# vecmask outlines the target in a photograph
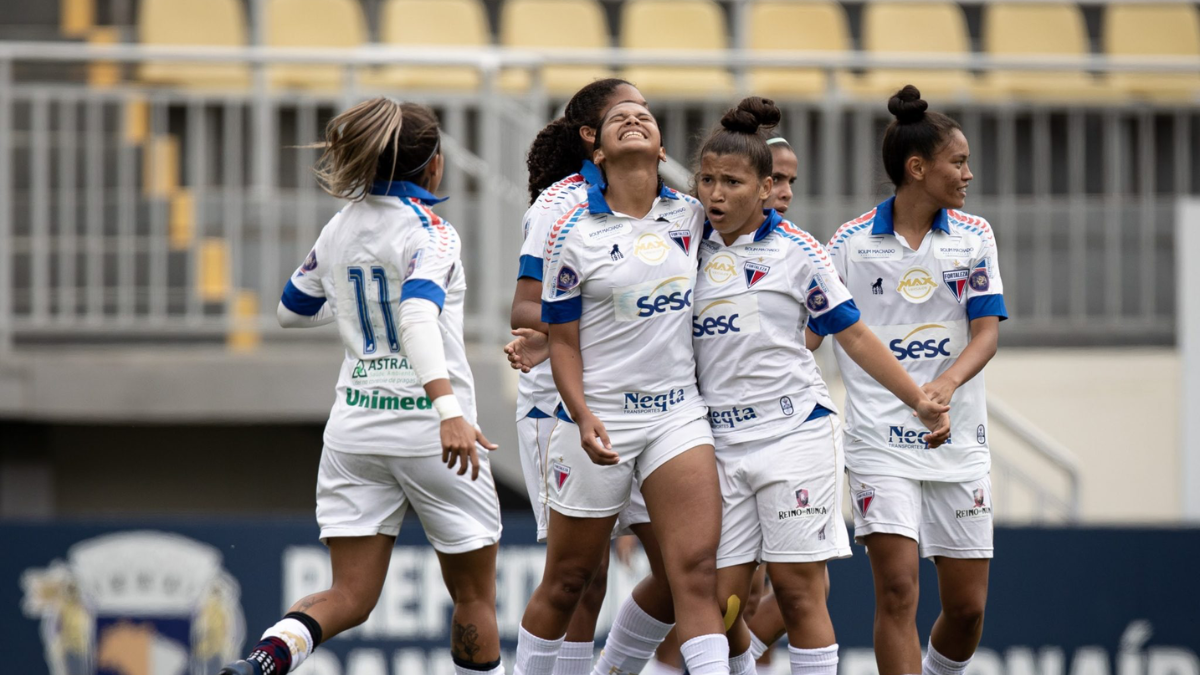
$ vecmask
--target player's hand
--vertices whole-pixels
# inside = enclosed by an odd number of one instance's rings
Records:
[[[518,337],[503,347],[511,367],[527,373],[535,366],[549,359],[549,348],[548,337],[545,333],[527,328],[519,328],[512,331],[513,335]]]
[[[638,540],[636,536],[632,535],[624,535],[616,538],[613,542],[613,548],[619,562],[628,568],[632,568],[633,554],[638,546]]]
[[[926,427],[930,431],[924,437],[930,448],[937,448],[949,438],[950,432],[949,406],[934,401],[930,399],[924,399],[918,405],[914,413]]]
[[[935,402],[945,405],[950,405],[952,397],[956,390],[955,386],[943,378],[938,378],[921,387],[928,397]]]
[[[619,461],[619,455],[612,451],[611,443],[603,424],[596,416],[589,412],[576,421],[580,431],[583,448],[593,463],[604,466],[616,465]]]
[[[480,430],[469,424],[462,416],[441,421],[440,432],[443,450],[442,459],[450,470],[458,466],[458,475],[464,475],[470,468],[472,481],[476,480],[479,474],[480,464],[477,446],[480,446],[488,450],[493,450],[499,447],[486,439]]]

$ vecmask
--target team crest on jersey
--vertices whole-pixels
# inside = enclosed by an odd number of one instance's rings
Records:
[[[690,244],[692,237],[691,229],[683,229],[681,230],[673,230],[668,233],[671,239],[677,244],[678,244],[685,254],[690,254]]]
[[[854,496],[856,503],[859,508],[860,514],[865,517],[873,500],[875,492],[874,489],[866,489],[854,492]]]
[[[317,268],[318,264],[315,248],[310,251],[310,252],[301,266],[298,272],[298,275],[302,275],[306,273],[314,270]]]
[[[747,261],[744,265],[744,271],[746,280],[747,288],[752,287],[756,284],[770,272],[771,267],[757,263]]]
[[[556,491],[560,493],[569,477],[571,471],[570,467],[560,462],[554,462],[551,467],[554,484]]]
[[[987,292],[990,287],[990,277],[987,266],[987,260],[981,260],[971,272],[969,282],[972,290],[976,292]]]
[[[824,311],[828,309],[829,303],[828,297],[819,284],[816,277],[809,284],[807,291],[806,305],[810,312],[816,313]]]
[[[966,269],[959,268],[950,270],[943,271],[942,276],[945,284],[957,301],[961,303],[963,297],[966,289],[970,272]]]
[[[579,276],[570,266],[563,266],[559,272],[555,280],[556,288],[556,295],[561,296],[573,290],[580,282]]]
[[[418,249],[410,259],[407,268],[406,277],[410,277],[421,264],[423,257],[424,249]]]

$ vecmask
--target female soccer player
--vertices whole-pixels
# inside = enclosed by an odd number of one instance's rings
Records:
[[[298,601],[281,621],[267,630],[247,658],[223,668],[222,675],[282,675],[299,666],[321,641],[364,622],[377,602],[404,513],[411,502],[440,561],[443,577],[454,604],[451,653],[458,675],[502,674],[495,611],[495,558],[501,530],[498,501],[487,455],[476,448],[495,449],[475,426],[475,391],[463,344],[463,306],[466,283],[459,257],[459,237],[454,228],[431,211],[443,169],[437,120],[428,108],[377,97],[334,117],[327,125],[325,151],[315,172],[328,193],[351,202],[324,227],[311,253],[285,286],[277,315],[285,327],[308,327],[336,321],[346,351],[327,428],[317,487],[317,519],[332,559],[333,587]]]
[[[781,113],[772,101],[750,96],[726,114],[701,147],[697,190],[708,217],[693,305],[693,334],[701,393],[709,405],[723,500],[721,540],[717,555],[718,597],[727,602],[726,617],[735,619],[729,633],[732,674],[754,674],[749,633],[740,616],[758,560],[766,561],[787,630],[792,673],[799,675],[834,675],[838,661],[834,633],[826,605],[825,560],[851,555],[841,511],[843,460],[835,409],[811,353],[805,348],[802,325],[821,335],[833,335],[852,360],[913,411],[934,434],[948,432],[947,406],[936,403],[919,388],[862,321],[848,290],[840,282],[819,242],[765,205],[773,190],[771,151],[758,130],[778,123]]]
[[[611,78],[593,82],[579,90],[566,105],[564,114],[538,133],[527,158],[531,204],[524,217],[525,234],[511,316],[514,334],[539,343],[544,351],[548,328],[541,318],[543,252],[549,231],[560,217],[586,199],[588,189],[605,181],[592,159],[594,133],[606,111],[623,100],[646,104],[640,92],[626,80]],[[648,580],[639,586],[638,598],[647,609],[629,602],[616,615],[598,668],[614,666],[621,670],[638,671],[649,657],[644,643],[657,643],[674,623],[672,604],[657,546],[643,500],[635,486],[629,506],[621,513],[618,527],[636,532],[649,552],[652,571]],[[557,419],[551,415],[558,398],[548,362],[520,374],[518,393],[517,422],[522,467],[537,522],[539,542],[547,539],[548,440]],[[592,670],[595,625],[606,591],[608,555],[602,555],[601,565],[573,615],[552,675],[585,675]],[[515,349],[507,349],[515,368],[519,364]]]
[[[994,237],[988,221],[960,212],[972,174],[968,166],[969,146],[957,122],[942,114],[929,111],[917,88],[908,85],[891,98],[887,108],[896,117],[885,132],[882,151],[884,165],[896,195],[840,228],[828,248],[835,268],[860,303],[863,321],[885,342],[899,362],[935,401],[953,406],[951,438],[938,449],[912,424],[902,403],[886,395],[837,344],[835,350],[847,389],[847,429],[846,462],[854,501],[855,539],[866,545],[874,577],[876,600],[874,643],[880,675],[961,675],[980,641],[993,543],[989,453],[983,368],[996,352],[999,322],[1007,317]],[[935,560],[942,610],[933,627],[923,665],[916,624],[919,556]]]
[[[728,648],[715,596],[714,556],[719,532],[720,500],[704,403],[697,392],[690,336],[690,308],[702,214],[695,200],[663,187],[656,169],[665,156],[657,123],[648,109],[638,103],[621,103],[608,110],[597,130],[594,160],[602,170],[608,187],[592,186],[585,200],[557,221],[546,243],[542,313],[549,326],[552,372],[563,404],[550,443],[550,532],[544,576],[526,608],[519,637],[516,673],[530,675],[548,674],[584,585],[596,574],[618,513],[627,505],[633,481],[639,482],[661,546],[686,664],[693,674],[728,673]]]

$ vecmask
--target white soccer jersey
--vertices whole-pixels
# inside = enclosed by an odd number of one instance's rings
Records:
[[[730,444],[769,437],[806,419],[836,410],[811,352],[804,346],[805,323],[822,336],[839,332],[856,322],[860,316],[849,293],[836,274],[822,245],[771,209],[765,222],[753,233],[744,235],[726,247],[720,233],[707,226],[700,250],[699,271],[693,305],[693,337],[701,392],[707,405],[714,436]]]
[[[638,427],[676,413],[704,414],[704,403],[698,394],[691,338],[692,293],[696,275],[696,258],[704,221],[702,206],[693,198],[664,187],[647,216],[640,218],[612,212],[598,186],[588,189],[588,199],[567,212],[552,227],[544,252],[546,262],[542,301],[543,320],[556,324],[579,320],[585,397],[589,409],[611,428]]]
[[[827,247],[835,268],[856,299],[863,319],[919,385],[931,382],[952,365],[969,341],[969,320],[987,316],[1007,318],[994,238],[989,224],[984,219],[951,210],[939,210],[930,233],[913,248],[893,231],[893,197],[857,219],[841,226]],[[924,429],[908,407],[870,377],[835,344],[835,351],[847,388],[847,413],[846,466],[855,472],[936,481],[965,481],[979,479],[990,471],[984,377],[982,372],[956,390],[951,402],[951,439],[939,448],[930,449],[924,441]]]
[[[555,183],[544,190],[526,212],[523,219],[524,238],[520,253],[520,262],[518,278],[530,278],[539,282],[543,280],[544,254],[546,239],[555,222],[571,209],[586,199],[588,188],[592,185],[603,185],[603,178],[595,164],[586,160],[579,173],[573,174]],[[516,419],[520,420],[529,415],[551,414],[558,399],[549,360],[536,366],[528,373],[521,373],[518,382],[518,393]]]
[[[460,243],[455,229],[428,208],[441,200],[411,182],[377,183],[370,196],[346,206],[324,227],[312,252],[286,285],[282,298],[283,305],[301,315],[314,315],[327,300],[335,311],[345,354],[336,389],[336,398],[323,436],[326,446],[344,452],[404,456],[422,456],[441,453],[440,420],[403,351],[398,322],[400,302],[412,298],[425,298],[440,307],[439,321],[450,382],[469,423],[475,424],[476,412],[473,379],[466,357],[463,338],[463,309],[466,281],[459,259]]]

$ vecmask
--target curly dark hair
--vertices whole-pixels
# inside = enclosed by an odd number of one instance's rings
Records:
[[[632,83],[615,77],[593,81],[579,90],[566,105],[564,115],[551,122],[538,133],[530,148],[526,159],[529,176],[528,188],[531,202],[535,201],[540,193],[555,182],[578,171],[583,161],[590,158],[585,153],[583,143],[579,133],[581,127],[598,127],[609,99],[618,87]]]

